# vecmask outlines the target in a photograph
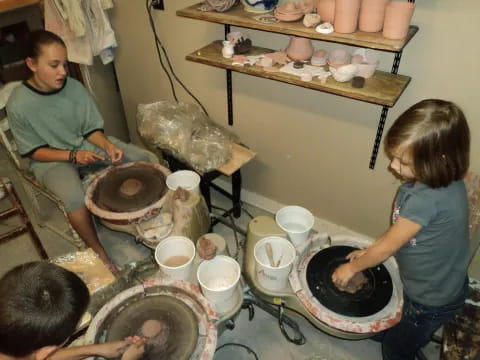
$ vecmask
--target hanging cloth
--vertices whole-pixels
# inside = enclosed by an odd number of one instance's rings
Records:
[[[114,32],[102,6],[101,0],[84,0],[83,5],[85,14],[87,21],[87,33],[92,49],[93,56],[101,55],[105,51],[117,46]],[[113,55],[110,60],[113,60]],[[105,59],[102,56],[102,61]]]
[[[85,19],[81,4],[81,0],[54,0],[53,3],[64,21],[67,22],[70,29],[76,37],[81,37],[85,35],[86,28]]]
[[[81,28],[79,19],[78,8],[76,15],[72,15],[69,11],[74,7],[70,6],[65,6],[57,7],[58,4],[66,4],[72,0],[66,0],[60,3],[58,0],[45,0],[44,6],[45,18],[45,29],[58,35],[65,42],[67,49],[69,61],[81,64],[92,65],[93,61],[93,56],[86,28],[83,36],[77,37],[69,25],[70,24],[75,23],[74,27],[78,30]],[[65,19],[71,19],[70,23]]]

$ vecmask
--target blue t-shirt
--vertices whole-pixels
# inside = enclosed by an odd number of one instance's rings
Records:
[[[405,293],[414,301],[425,305],[436,306],[442,306],[454,301],[463,288],[470,256],[468,224],[468,201],[464,181],[456,181],[445,187],[433,189],[423,184],[403,184],[400,188],[394,204],[393,222],[400,216],[410,220],[422,226],[421,230],[398,251],[395,256],[399,266]]]
[[[92,133],[98,130],[103,130],[103,120],[93,100],[81,83],[72,78],[67,78],[63,87],[57,91],[51,92],[42,92],[25,83],[15,88],[11,95],[7,104],[7,112],[11,129],[18,147],[19,153],[24,156],[32,153],[40,147],[48,147],[63,150],[69,150],[83,148],[87,137]]]

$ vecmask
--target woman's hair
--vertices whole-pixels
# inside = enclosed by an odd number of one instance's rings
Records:
[[[41,55],[42,51],[42,47],[48,45],[55,43],[61,45],[66,48],[64,41],[57,35],[51,32],[44,30],[36,30],[38,31],[31,32],[29,37],[27,57],[34,59],[37,59]]]
[[[411,156],[413,172],[416,180],[433,188],[445,187],[454,181],[463,179],[469,167],[470,133],[466,119],[461,109],[452,102],[435,99],[427,99],[419,102],[408,109],[397,119],[387,133],[384,144],[386,153],[391,156],[394,151],[402,148]]]
[[[0,354],[16,357],[22,357],[30,354],[46,346],[62,345],[74,331],[89,302],[89,293],[87,287],[77,275],[61,267],[45,262],[31,262],[19,266],[9,271],[0,281]]]

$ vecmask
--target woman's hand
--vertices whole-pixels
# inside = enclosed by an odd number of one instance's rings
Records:
[[[109,156],[111,160],[112,164],[117,165],[115,164],[119,164],[122,160],[123,156],[123,151],[111,142],[108,142],[105,146],[104,150]]]
[[[99,155],[94,152],[87,150],[77,150],[75,154],[75,159],[76,163],[84,165],[87,165],[95,162],[98,160],[105,160],[104,156]]]
[[[352,277],[356,274],[351,263],[347,263],[340,266],[336,269],[332,275],[332,280],[335,285],[340,288],[347,286],[348,283]]]

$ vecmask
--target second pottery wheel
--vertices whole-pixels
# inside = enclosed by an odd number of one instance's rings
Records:
[[[162,198],[167,191],[165,174],[153,167],[137,164],[139,165],[122,168],[118,168],[111,171],[97,183],[93,196],[93,201],[101,208],[108,211],[119,212],[129,212],[142,209],[152,204]]]
[[[358,249],[350,246],[332,246],[319,251],[308,263],[306,275],[308,285],[314,297],[322,304],[329,309],[337,313],[344,315],[358,317],[373,315],[383,309],[389,302],[392,296],[393,289],[392,280],[387,270],[383,264],[363,271],[363,275],[366,277],[367,281],[358,291],[352,294],[338,289],[331,279],[332,275],[336,268],[349,261],[345,258],[350,252]]]

